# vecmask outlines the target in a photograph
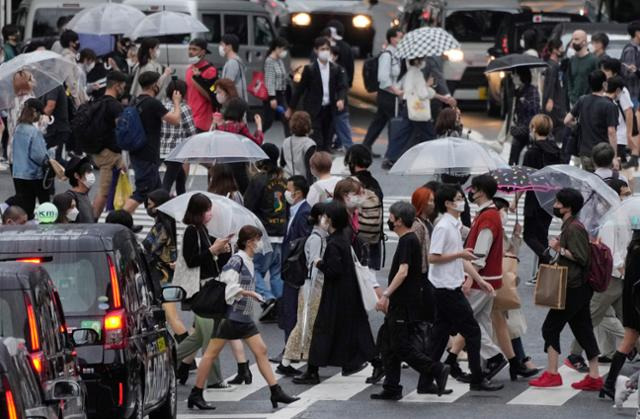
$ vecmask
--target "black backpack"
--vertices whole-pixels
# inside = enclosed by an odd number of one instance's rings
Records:
[[[205,91],[209,93],[209,99],[212,105],[215,109],[219,109],[221,105],[217,102],[215,89],[217,80],[218,80],[220,72],[216,69],[216,76],[212,79],[207,79],[201,76],[193,76],[192,80]],[[206,65],[199,69],[201,74],[210,68],[215,68],[211,63],[207,63]]]
[[[80,147],[83,152],[90,154],[97,154],[101,152],[104,147],[102,141],[103,135],[103,128],[107,105],[105,97],[95,101],[91,101],[81,105],[76,111],[74,116],[71,120],[71,127],[73,136],[76,144]]]
[[[309,278],[308,260],[306,260],[305,249],[306,240],[311,236],[297,238],[290,243],[288,256],[283,262],[281,270],[281,275],[284,282],[297,289],[304,285],[305,280]],[[318,233],[312,232],[311,235],[318,235]]]
[[[391,54],[391,52],[386,50],[375,56],[369,58],[364,62],[362,71],[362,75],[365,88],[369,93],[377,92],[379,88],[378,72],[379,64],[379,59],[382,54],[387,53]]]

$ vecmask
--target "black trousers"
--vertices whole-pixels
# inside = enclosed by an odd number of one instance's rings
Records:
[[[538,257],[540,263],[546,263],[543,256],[544,252],[548,246],[548,231],[553,217],[541,209],[534,213],[534,215],[525,215],[524,219],[523,240]]]
[[[171,192],[171,189],[174,183],[176,184],[176,194],[180,195],[186,192],[186,183],[187,175],[183,167],[183,164],[179,162],[165,161],[166,171],[163,178],[162,186],[167,192]]]
[[[312,131],[311,137],[315,142],[318,151],[325,151],[329,152],[331,148],[333,135],[334,131],[333,126],[333,114],[331,106],[323,106],[317,116],[312,117]]]
[[[520,157],[522,150],[528,145],[529,137],[513,137],[508,164],[511,165],[518,165],[520,161]]]
[[[277,111],[272,109],[270,105],[270,100],[268,100],[263,102],[263,132],[266,133],[270,128],[275,120],[279,120],[282,124],[284,129],[285,137],[290,137],[290,131],[288,122],[284,116],[284,112],[279,114]],[[279,106],[281,106],[286,110],[287,106],[286,95],[286,91],[277,91],[275,98]]]
[[[279,326],[284,332],[285,338],[285,345],[288,340],[290,334],[294,328],[297,322],[297,317],[298,301],[299,289],[297,289],[284,282],[283,285],[283,293],[278,305],[279,309],[279,316],[278,320]]]
[[[28,180],[13,178],[16,193],[15,200],[15,204],[21,207],[27,214],[29,219],[33,219],[36,201],[36,198],[39,203],[48,202],[50,201],[50,191],[43,188],[43,179],[35,180]]]
[[[376,97],[377,110],[364,138],[363,144],[368,147],[371,148],[384,128],[395,115],[395,110],[396,96],[384,90],[379,90]]]
[[[402,305],[397,306],[390,306],[387,314],[385,318],[386,333],[384,335],[385,343],[382,347],[383,351],[382,355],[385,374],[385,379],[383,386],[385,389],[393,392],[402,392],[402,386],[400,385],[401,371],[401,362],[404,361],[412,368],[417,371],[422,375],[430,375],[432,367],[434,363],[430,356],[417,348],[411,342],[414,332],[414,326],[417,322],[409,312],[409,307]]]
[[[430,358],[434,360],[440,360],[446,348],[450,336],[459,333],[465,338],[468,356],[469,365],[472,375],[472,383],[479,383],[482,379],[480,347],[481,330],[473,314],[472,308],[460,288],[453,290],[438,288],[434,288],[435,314],[435,319],[429,344],[429,350]]]
[[[567,322],[573,334],[580,345],[585,351],[588,360],[593,359],[599,355],[599,348],[594,334],[590,311],[590,303],[593,291],[589,284],[585,284],[577,288],[567,288],[566,302],[564,310],[549,310],[542,327],[542,334],[544,341],[544,351],[547,352],[547,348],[552,347],[556,352],[561,353],[560,346],[560,335]]]

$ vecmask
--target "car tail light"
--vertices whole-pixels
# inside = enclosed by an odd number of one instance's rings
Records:
[[[17,259],[16,261],[18,262],[36,264],[40,264],[42,263],[42,259],[40,258],[23,258],[21,259]]]
[[[126,344],[126,316],[124,310],[116,310],[107,314],[104,318],[104,322],[103,326],[104,336],[103,342],[105,349],[123,349]]]
[[[29,296],[25,294],[25,306],[26,304],[28,323],[29,329],[30,347],[31,351],[38,351],[40,348],[39,337],[34,308]]]
[[[506,35],[502,37],[501,44],[502,50],[504,54],[509,54],[508,38]]]
[[[123,382],[119,382],[118,385],[118,406],[122,406],[124,403],[124,386]]]
[[[119,282],[117,274],[116,268],[111,257],[107,255],[109,269],[110,281],[112,297],[113,308],[121,308],[121,296],[119,286]]]
[[[6,401],[7,419],[18,419],[17,413],[17,409],[15,404],[15,400],[7,379],[3,377],[2,382],[2,388],[4,389],[5,403]]]

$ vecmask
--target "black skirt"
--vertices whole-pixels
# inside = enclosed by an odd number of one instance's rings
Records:
[[[640,315],[636,308],[636,304],[633,297],[633,280],[630,278],[624,280],[623,296],[623,326],[634,330],[640,332]]]
[[[218,330],[213,332],[212,338],[216,338],[228,340],[241,339],[246,339],[259,334],[259,332],[254,322],[240,322],[227,319],[223,319]]]

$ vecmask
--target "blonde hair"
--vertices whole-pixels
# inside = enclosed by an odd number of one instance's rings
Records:
[[[529,126],[531,131],[541,136],[545,137],[550,135],[553,130],[553,121],[548,115],[544,114],[536,114],[532,119]]]

